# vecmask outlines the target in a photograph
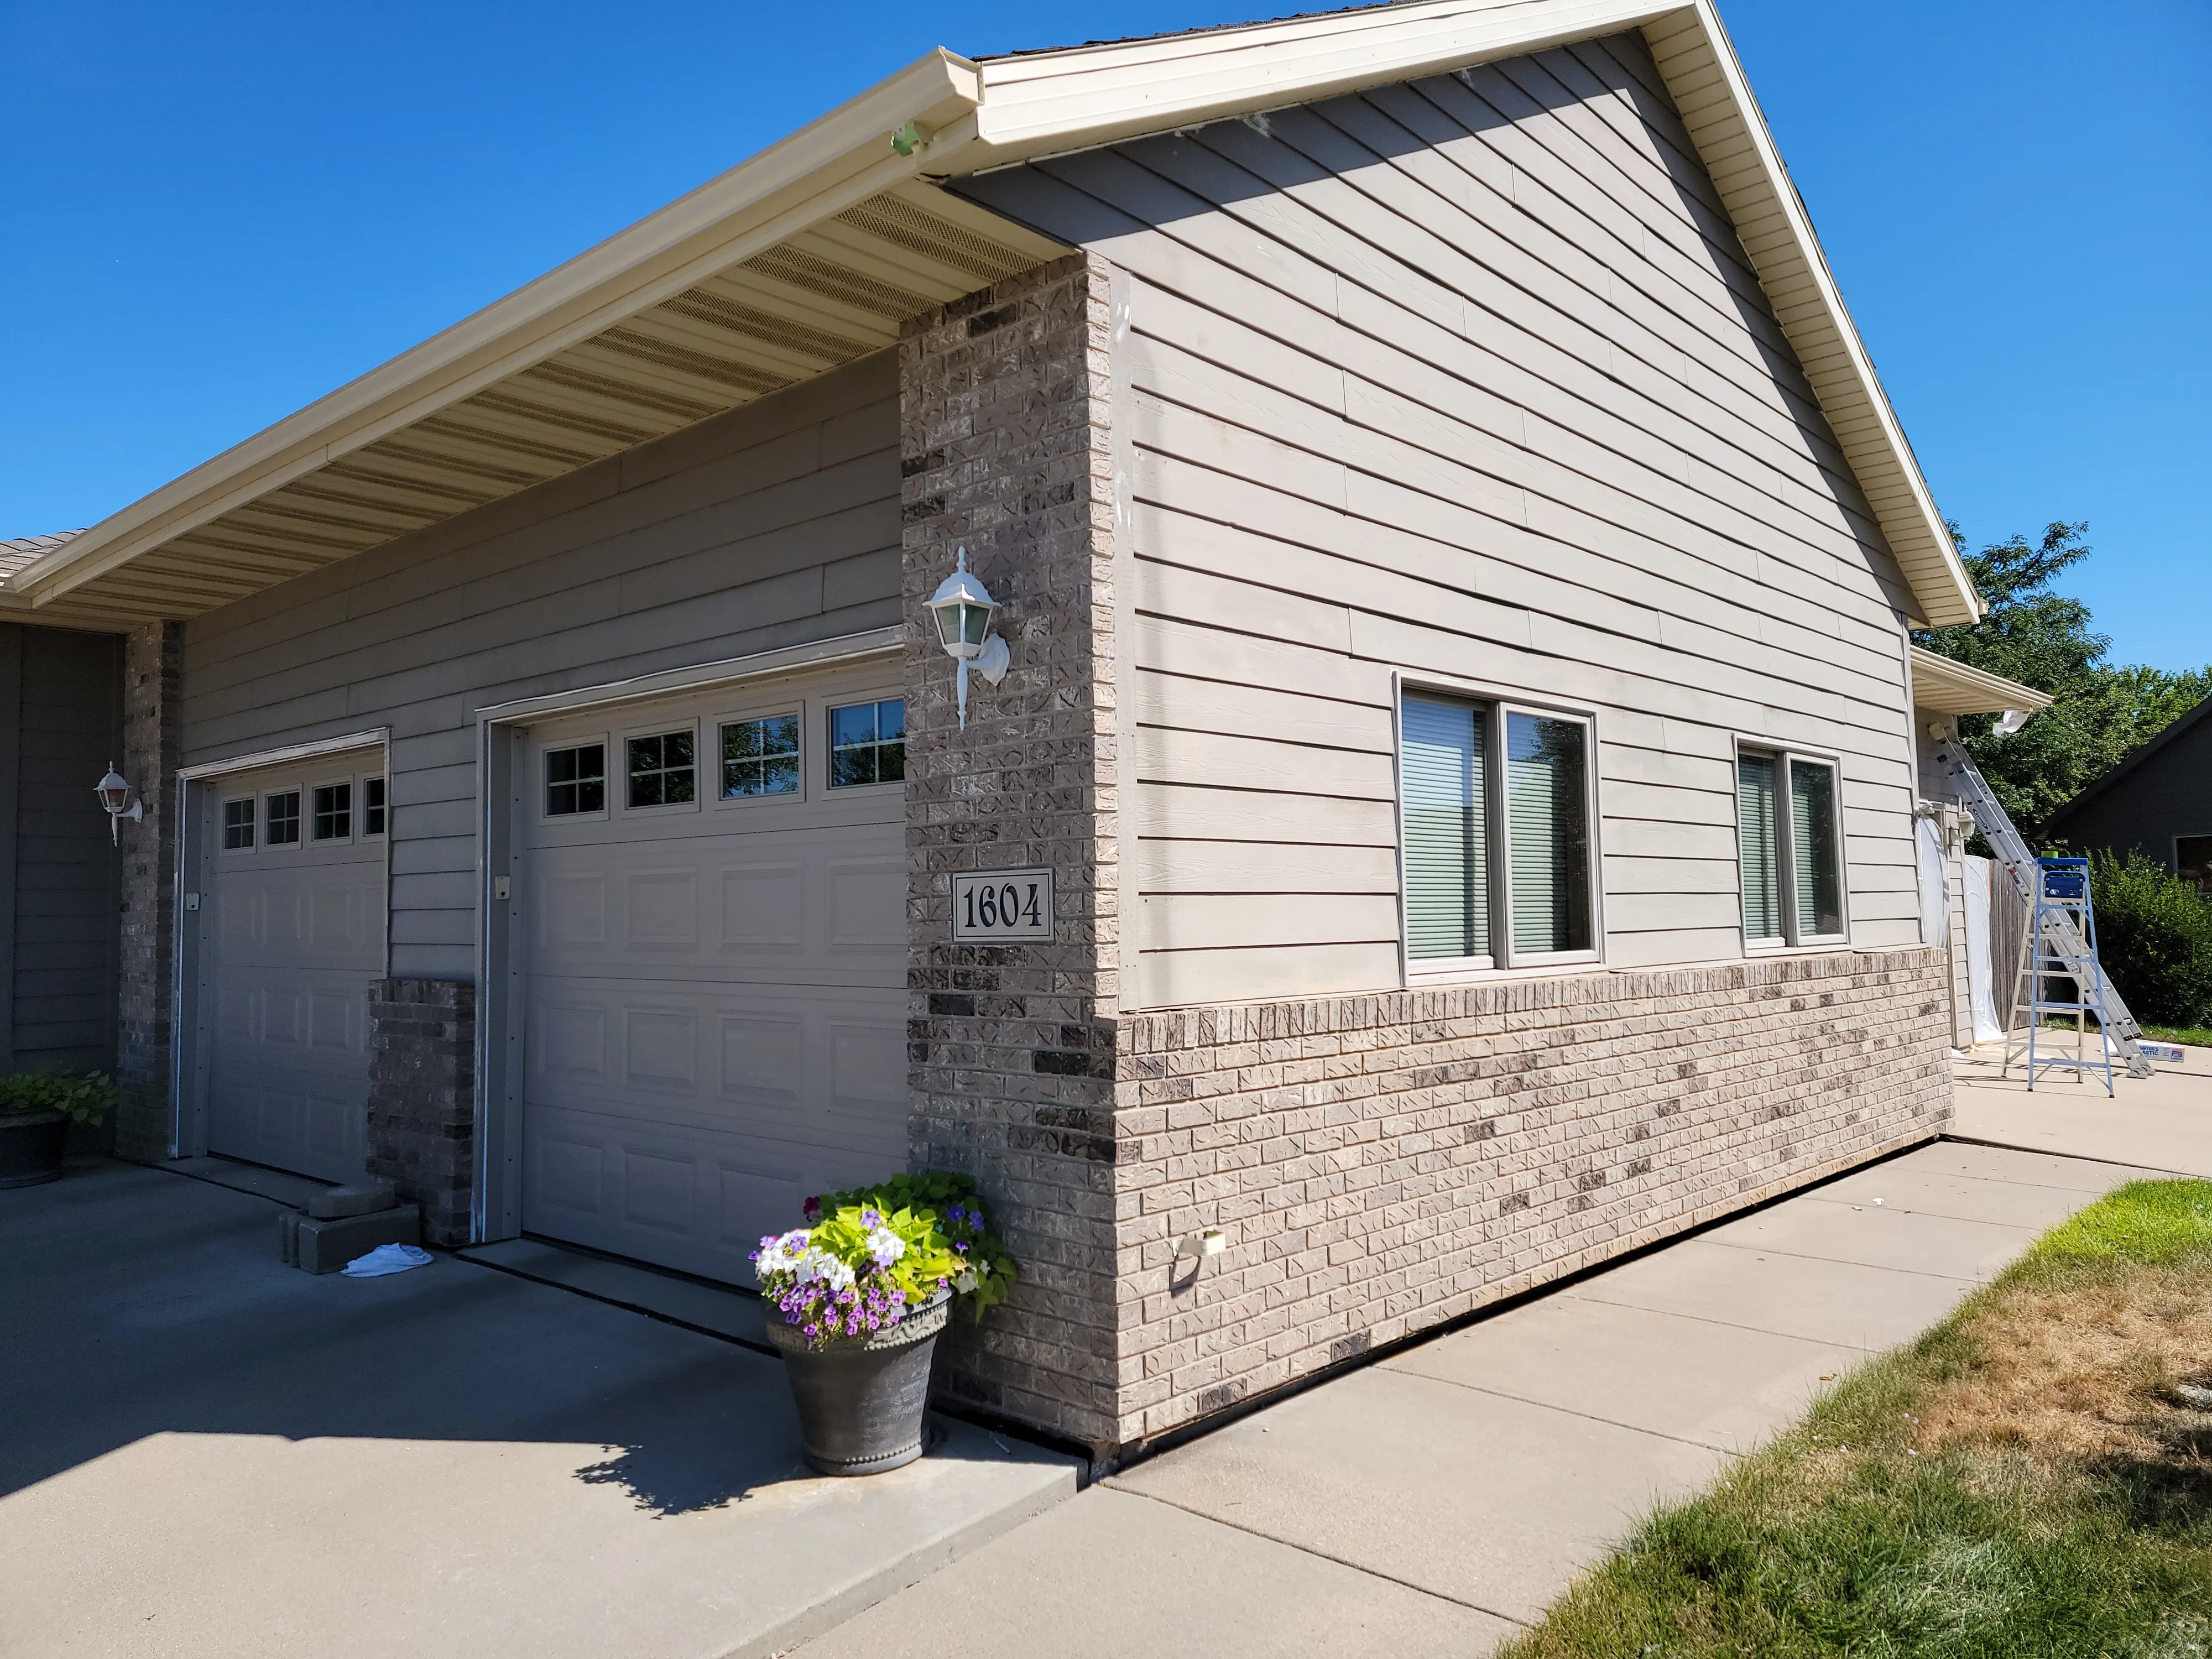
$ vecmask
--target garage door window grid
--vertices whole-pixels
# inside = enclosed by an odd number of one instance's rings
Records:
[[[301,838],[301,796],[297,789],[272,793],[264,798],[264,844],[270,848],[298,844]]]
[[[637,809],[690,805],[696,803],[695,732],[686,729],[629,738],[625,742],[628,808]]]
[[[362,833],[364,837],[376,837],[385,834],[386,816],[386,781],[381,775],[362,779]]]
[[[1538,965],[1597,958],[1590,722],[1589,716],[1408,690],[1400,703],[1405,947],[1410,969],[1425,974]]]
[[[311,836],[316,842],[352,839],[352,786],[349,781],[313,787],[312,794]]]
[[[904,775],[904,700],[893,699],[830,708],[829,712],[830,755],[829,782],[831,788],[901,781]]]
[[[796,713],[787,713],[760,718],[724,721],[719,725],[721,799],[734,799],[797,793],[800,787],[800,718]]]
[[[1840,811],[1837,769],[1833,761],[1784,751],[1741,748],[1737,756],[1737,803],[1743,927],[1747,947],[1790,946],[1844,936]]]
[[[544,757],[545,782],[544,811],[548,817],[601,813],[605,810],[605,745],[603,741],[547,750]]]
[[[257,799],[250,798],[225,800],[222,804],[222,849],[227,852],[251,850],[256,844]]]

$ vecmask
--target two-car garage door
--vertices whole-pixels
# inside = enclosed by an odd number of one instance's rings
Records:
[[[719,1278],[742,1280],[762,1233],[797,1224],[804,1194],[902,1169],[906,1156],[903,706],[896,668],[813,676],[533,726],[518,747],[512,907],[521,974],[509,1018],[521,1019],[524,1230]]]

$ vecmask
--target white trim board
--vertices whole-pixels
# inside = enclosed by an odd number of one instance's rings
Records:
[[[903,647],[906,629],[895,625],[797,646],[778,648],[736,658],[489,706],[475,710],[474,718],[482,723],[501,724],[532,720],[546,715],[662,696],[805,667],[826,665],[897,651]]]
[[[258,751],[233,758],[179,768],[174,775],[180,783],[272,766],[286,764],[372,746],[383,747],[388,744],[390,727],[382,726],[345,736]]]

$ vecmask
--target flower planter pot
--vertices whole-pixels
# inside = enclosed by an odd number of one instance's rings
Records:
[[[803,1331],[785,1322],[772,1302],[768,1304],[768,1336],[782,1354],[799,1417],[803,1443],[808,1463],[828,1475],[859,1475],[893,1469],[920,1458],[924,1449],[923,1428],[934,1342],[945,1324],[951,1297],[942,1292],[890,1328],[860,1337],[836,1339],[819,1349],[810,1349]]]
[[[59,1178],[70,1121],[63,1112],[47,1107],[22,1109],[0,1109],[0,1188],[40,1184]]]

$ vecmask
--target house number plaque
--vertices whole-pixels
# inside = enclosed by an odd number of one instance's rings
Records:
[[[1054,933],[1054,876],[1051,868],[953,873],[951,877],[952,939],[955,943],[993,944],[1052,939]]]

